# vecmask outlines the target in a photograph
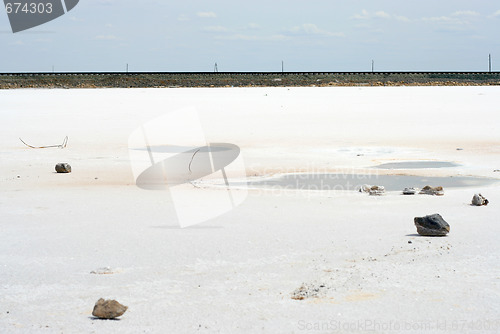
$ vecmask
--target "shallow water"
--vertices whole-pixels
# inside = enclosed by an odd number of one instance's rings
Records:
[[[418,169],[439,168],[443,168],[456,167],[461,166],[453,162],[443,161],[408,161],[406,162],[400,162],[386,163],[375,166],[372,168],[387,169]]]
[[[384,186],[387,191],[395,191],[402,190],[406,187],[416,187],[421,188],[427,185],[434,186],[441,186],[444,188],[471,187],[476,187],[488,185],[500,180],[494,179],[475,177],[425,177],[419,176],[397,175],[341,174],[289,174],[258,181],[252,181],[247,183],[249,187],[281,189],[323,190],[356,190],[364,184]]]

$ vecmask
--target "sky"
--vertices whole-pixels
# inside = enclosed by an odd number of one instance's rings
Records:
[[[375,71],[488,71],[488,54],[492,55],[493,71],[500,71],[500,0],[403,0],[301,0],[254,0],[250,1],[226,0],[139,0],[81,0],[73,10],[50,22],[23,32],[12,33],[5,9],[0,7],[0,72],[126,71],[127,63],[130,71],[201,71],[212,72],[216,62],[219,71],[270,71],[279,72],[283,61],[285,71],[370,71],[373,59]]]

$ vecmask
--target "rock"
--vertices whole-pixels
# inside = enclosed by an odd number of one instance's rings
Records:
[[[67,163],[58,163],[55,167],[56,172],[59,173],[71,173],[71,166]]]
[[[444,195],[444,191],[442,187],[441,186],[435,187],[428,186],[428,185],[421,189],[422,190],[418,193],[421,194],[434,195],[438,196],[442,196]]]
[[[418,189],[419,188],[408,187],[410,188],[404,188],[403,193],[403,195],[415,195],[417,193]]]
[[[376,186],[372,186],[369,191],[369,195],[373,195],[378,196],[385,194],[385,188],[382,186],[378,186],[374,185]]]
[[[121,304],[115,300],[105,300],[101,297],[96,303],[93,310],[92,315],[99,318],[104,319],[113,319],[118,317],[124,314],[128,308],[128,307]]]
[[[359,188],[359,192],[364,192],[368,193],[369,192],[371,187],[373,186],[365,184],[363,185]]]
[[[303,300],[309,298],[317,298],[324,297],[329,287],[322,283],[318,284],[319,283],[313,283],[305,284],[303,283],[302,285],[293,292],[291,298],[295,300]]]
[[[90,272],[91,274],[104,275],[108,275],[116,273],[109,267],[101,267],[103,268],[99,268]]]
[[[484,206],[488,205],[489,201],[481,194],[474,194],[473,198],[472,199],[472,205],[477,206]]]
[[[371,195],[382,195],[385,193],[385,189],[383,186],[379,186],[373,185],[375,186],[365,184],[360,187],[359,192],[363,192],[368,193]]]
[[[414,222],[417,229],[418,234],[425,236],[443,236],[449,233],[450,227],[448,223],[443,219],[441,215],[437,214],[432,214],[434,215],[430,215],[423,217],[415,217]]]

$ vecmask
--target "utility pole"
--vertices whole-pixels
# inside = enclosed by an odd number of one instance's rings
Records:
[[[55,72],[54,67],[54,65],[52,65],[52,73],[54,73]]]
[[[491,74],[492,70],[492,63],[491,54],[489,54],[489,71]]]
[[[281,72],[284,73],[284,62],[282,59],[281,66]]]
[[[126,73],[130,72],[129,71],[129,65],[127,62],[126,67]]]
[[[218,72],[218,68],[217,63],[216,61],[214,67],[214,72],[217,73]]]
[[[371,65],[371,71],[373,74],[374,70],[374,60],[372,60]]]

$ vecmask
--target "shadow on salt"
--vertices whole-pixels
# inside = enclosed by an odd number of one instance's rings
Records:
[[[385,169],[419,169],[440,168],[450,168],[462,166],[453,162],[445,161],[407,161],[405,162],[400,162],[386,163],[375,166],[372,168]]]

